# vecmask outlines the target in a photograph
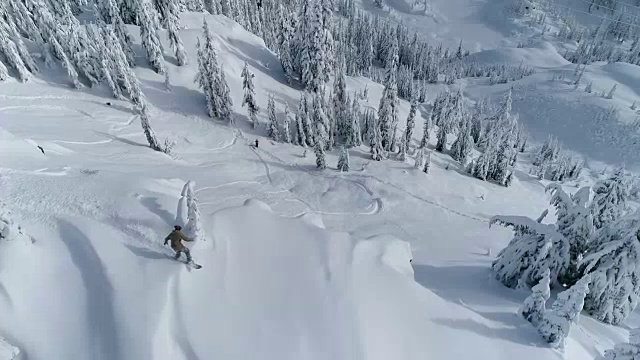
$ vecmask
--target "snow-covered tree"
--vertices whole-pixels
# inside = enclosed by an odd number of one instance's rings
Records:
[[[491,265],[497,279],[506,286],[513,288],[517,286],[534,285],[543,277],[546,270],[550,270],[550,278],[553,283],[567,268],[569,264],[569,245],[565,237],[557,231],[553,225],[541,223],[526,217],[518,216],[495,216],[491,219],[490,224],[498,223],[504,226],[512,227],[514,231],[514,237],[505,248],[501,250],[496,259]]]
[[[138,13],[140,30],[140,34],[142,46],[146,53],[149,64],[156,73],[163,74],[166,70],[165,62],[163,54],[163,47],[157,33],[159,26],[157,15],[150,0],[138,0]]]
[[[305,147],[310,144],[310,140],[313,140],[307,138],[307,134],[309,134],[310,126],[309,115],[308,111],[306,93],[303,92],[300,100],[298,109],[296,113],[296,131],[297,143],[301,146]]]
[[[160,0],[159,2],[164,6],[160,7],[166,11],[163,17],[164,24],[167,30],[167,35],[169,39],[171,46],[175,53],[176,59],[178,66],[184,66],[187,62],[187,54],[181,39],[179,38],[180,26],[179,22],[180,12],[179,5],[177,0]]]
[[[148,108],[145,104],[140,110],[140,117],[141,125],[147,140],[151,149],[162,152],[164,149],[160,145],[156,137],[155,133],[152,129],[150,125]]]
[[[588,248],[592,236],[595,230],[593,223],[593,218],[590,212],[589,204],[591,189],[588,187],[584,187],[577,191],[574,195],[570,196],[557,184],[550,184],[545,190],[552,193],[551,204],[556,208],[556,227],[559,232],[564,235],[569,244],[570,252],[570,256],[568,268],[564,273],[560,274],[558,280],[566,286],[571,286],[580,278],[581,274],[578,268],[579,263],[582,259]]]
[[[0,200],[0,241],[13,241],[17,240],[24,241],[28,243],[32,243],[34,241],[25,231],[21,226],[14,221],[13,216],[11,212],[6,206],[7,205]]]
[[[395,138],[395,131],[398,121],[398,112],[399,100],[397,95],[398,91],[396,75],[399,60],[398,55],[398,46],[396,37],[392,37],[390,48],[386,60],[384,88],[378,110],[378,122],[380,127],[382,143],[383,148],[387,151],[392,151],[392,144]]]
[[[202,48],[199,38],[197,44],[198,68],[198,72],[196,76],[196,81],[204,93],[207,105],[207,112],[210,117],[215,117],[217,113],[214,101],[215,93],[213,89],[213,83],[214,83],[216,74],[209,66],[209,61],[206,50]],[[208,29],[205,21],[205,29]]]
[[[330,63],[332,63],[333,40],[331,36],[332,25],[331,14],[326,14],[323,8],[323,3],[328,0],[302,0],[302,5],[300,8],[300,26],[297,35],[297,41],[300,45],[300,54],[296,68],[300,69],[300,79],[307,90],[314,92],[320,90],[321,86],[327,81],[330,74]]]
[[[615,92],[617,88],[617,84],[614,84],[612,88],[610,90],[606,97],[608,99],[613,99]]]
[[[203,31],[205,38],[205,43],[203,49],[198,40],[198,72],[195,80],[203,90],[207,103],[208,115],[211,117],[216,117],[223,120],[226,120],[232,123],[233,119],[231,115],[233,102],[230,96],[230,92],[223,69],[219,63],[217,53],[214,46],[212,37],[205,18],[203,22]]]
[[[291,133],[290,127],[291,117],[290,111],[287,103],[285,101],[285,108],[283,118],[283,134],[282,138],[285,143],[290,143],[292,142]]]
[[[473,148],[473,139],[471,136],[471,125],[470,121],[465,118],[462,123],[456,140],[453,144],[451,150],[453,158],[458,161],[464,166],[466,165],[469,156]]]
[[[279,127],[276,115],[275,104],[274,98],[272,94],[269,96],[267,109],[269,126],[268,124],[268,134],[269,138],[275,141],[280,141]]]
[[[425,173],[429,173],[429,171],[431,163],[431,151],[428,151],[425,158],[424,165],[422,171]],[[424,151],[424,149],[421,149],[421,151]]]
[[[337,166],[338,170],[342,172],[348,172],[350,169],[350,163],[349,154],[347,149],[345,146],[341,146],[340,154]]]
[[[344,72],[344,59],[343,59],[336,74],[333,86],[333,96],[332,100],[333,104],[333,118],[336,125],[337,133],[344,138],[348,139],[352,137],[351,121],[349,121],[349,110],[347,100],[348,98],[346,90],[346,82]]]
[[[424,166],[424,162],[425,148],[418,148],[416,152],[415,158],[414,161],[414,167],[417,169],[422,170]]]
[[[519,313],[528,321],[534,325],[538,324],[545,314],[546,310],[546,302],[550,296],[550,273],[549,269],[546,269],[538,283],[531,288],[532,292],[525,300],[522,306],[519,310]]]
[[[185,234],[197,241],[200,240],[206,240],[200,212],[198,208],[198,201],[196,197],[194,188],[195,186],[195,181],[190,181],[185,184],[182,193],[182,197],[186,200],[187,214],[187,221],[184,227]]]
[[[312,115],[313,119],[314,133],[314,152],[316,156],[316,165],[318,169],[322,170],[326,169],[325,149],[326,145],[325,145],[329,138],[327,130],[328,121],[323,108],[323,101],[320,95],[316,93],[313,99],[312,109],[313,113]]]
[[[444,124],[440,124],[438,128],[437,138],[437,142],[435,150],[440,152],[444,152],[448,149],[446,149],[447,134],[446,128]]]
[[[377,120],[373,114],[370,114],[369,135],[370,152],[373,160],[377,161],[381,161],[383,158],[383,152],[380,127]]]
[[[610,223],[599,231],[592,248],[581,262],[581,273],[591,275],[590,292],[585,301],[585,310],[598,320],[606,323],[619,324],[623,322],[637,306],[640,294],[640,255],[639,220],[631,218],[620,220],[614,223]]]
[[[575,284],[571,288],[560,293],[552,305],[550,311],[544,315],[538,326],[538,330],[543,339],[555,347],[560,347],[564,346],[565,339],[568,337],[571,327],[577,320],[585,304],[585,298],[590,292],[589,288],[590,276],[586,275]]]
[[[411,103],[409,114],[407,118],[405,132],[404,134],[405,150],[411,143],[413,132],[415,125],[415,120],[417,109],[417,103],[414,99]]]
[[[640,329],[636,328],[629,331],[629,342],[616,344],[613,349],[605,350],[604,356],[597,360],[631,360],[635,359],[640,358]]]
[[[357,97],[354,92],[354,96],[351,105],[350,115],[349,116],[351,124],[350,129],[350,136],[346,140],[347,145],[352,146],[360,146],[362,143],[362,135],[361,131],[360,122],[361,115],[359,103]]]
[[[615,221],[621,217],[626,209],[626,200],[628,193],[626,182],[624,178],[624,169],[620,168],[614,172],[612,176],[604,180],[598,181],[593,188],[594,193],[593,200],[591,204],[591,210],[596,228],[601,228],[606,224]]]
[[[254,129],[256,128],[258,124],[257,113],[259,112],[259,108],[256,103],[255,96],[255,91],[253,82],[254,74],[248,69],[248,64],[245,60],[245,64],[241,75],[243,79],[243,83],[244,95],[242,103],[243,108],[246,104],[247,106],[250,121]]]
[[[432,126],[432,117],[433,111],[431,111],[428,117],[424,119],[423,128],[423,133],[422,138],[420,144],[420,148],[426,148],[429,142],[430,136],[430,130]]]

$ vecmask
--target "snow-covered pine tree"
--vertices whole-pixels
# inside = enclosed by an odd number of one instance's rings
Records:
[[[226,80],[226,76],[222,64],[217,61],[217,53],[212,46],[210,58],[216,74],[214,83],[213,84],[213,89],[215,92],[214,100],[218,114],[219,119],[227,121],[229,124],[233,124],[235,120],[232,114],[233,110],[233,102],[230,93],[230,89]]]
[[[550,311],[545,314],[538,325],[538,331],[544,340],[556,347],[563,347],[565,340],[568,336],[572,325],[576,322],[585,304],[585,297],[590,293],[589,284],[591,280],[590,276],[586,275],[575,284],[571,288],[560,293],[552,305]]]
[[[370,116],[369,135],[370,151],[373,160],[377,161],[381,161],[383,158],[383,153],[384,151],[382,147],[381,134],[380,127],[377,120],[371,112]]]
[[[8,65],[12,67],[17,73],[20,81],[25,82],[31,77],[30,72],[27,68],[21,57],[15,44],[10,38],[8,33],[0,21],[0,54],[4,55],[4,59],[6,60]]]
[[[243,108],[247,104],[247,109],[249,116],[250,121],[254,129],[258,126],[257,112],[259,112],[259,108],[255,100],[255,93],[253,81],[254,75],[248,68],[248,63],[245,61],[244,67],[241,76],[243,79],[243,85],[244,95],[242,103]]]
[[[340,172],[348,172],[350,169],[350,163],[349,154],[347,148],[344,146],[342,146],[341,149],[337,167]]]
[[[280,25],[279,36],[279,47],[278,49],[280,61],[284,72],[287,83],[291,84],[294,77],[294,60],[291,51],[292,46],[291,41],[293,40],[294,30],[291,26],[288,18],[284,16],[283,4],[279,4],[279,8],[281,9]]]
[[[396,128],[398,120],[398,108],[399,104],[397,83],[396,76],[399,61],[398,54],[398,47],[397,38],[393,35],[386,60],[384,87],[378,110],[378,121],[381,133],[382,147],[387,151],[392,151],[392,143],[395,136],[394,131]]]
[[[424,165],[422,170],[423,172],[428,174],[429,172],[430,167],[431,163],[431,151],[428,151],[425,158]],[[421,149],[421,151],[424,151],[424,149]]]
[[[306,147],[308,142],[306,135],[308,131],[307,127],[308,119],[308,115],[306,103],[306,96],[303,91],[296,114],[296,128],[297,132],[295,136],[297,138],[297,142],[301,147]]]
[[[195,182],[190,181],[185,185],[186,193],[183,188],[183,194],[186,198],[187,208],[187,222],[185,225],[185,233],[196,241],[201,240],[206,240],[204,228],[202,223],[201,216],[198,206],[198,201],[195,195]]]
[[[417,169],[422,170],[424,165],[424,162],[425,148],[418,148],[416,152],[415,158],[414,161],[414,167]]]
[[[215,79],[215,74],[209,66],[205,50],[202,47],[199,39],[197,40],[198,72],[196,75],[196,81],[201,89],[202,89],[205,96],[207,107],[207,114],[211,117],[217,117],[217,112],[214,101],[215,94],[213,90],[213,82]],[[207,29],[206,20],[205,21],[205,29]]]
[[[7,80],[9,76],[9,73],[7,68],[0,58],[0,82],[3,81]]]
[[[269,96],[267,109],[269,126],[268,124],[268,135],[271,140],[276,141],[280,141],[279,127],[276,115],[275,104],[273,93]]]
[[[283,134],[282,138],[285,143],[290,143],[292,142],[291,133],[290,127],[291,117],[290,111],[287,103],[285,101],[285,106],[283,118]]]
[[[157,33],[159,27],[157,15],[150,0],[138,0],[138,14],[141,40],[142,46],[146,53],[149,64],[154,71],[159,74],[163,74],[166,70],[165,62],[163,54],[164,50]]]
[[[341,58],[335,78],[333,86],[333,96],[332,100],[333,104],[333,119],[336,126],[337,134],[345,139],[348,139],[352,137],[351,121],[349,121],[346,86],[344,71],[344,58]]]
[[[327,124],[327,120],[322,105],[323,101],[321,97],[316,93],[313,99],[313,115],[314,137],[314,152],[316,156],[316,165],[318,169],[322,170],[326,169],[325,149],[326,145],[324,144],[328,141]]]
[[[467,161],[470,154],[473,148],[473,139],[471,136],[471,124],[469,120],[465,117],[461,125],[457,138],[453,144],[451,151],[452,156],[455,160],[459,161],[462,166],[466,166]]]
[[[420,148],[426,148],[429,142],[430,136],[430,130],[432,126],[432,120],[433,110],[431,110],[428,116],[424,119],[423,128],[423,133],[420,144]]]
[[[604,356],[597,360],[631,360],[636,359],[640,357],[640,329],[636,328],[629,331],[629,342],[616,344],[613,349],[605,350]]]
[[[407,146],[406,139],[403,135],[401,138],[397,156],[397,160],[402,162],[406,161],[407,153]]]
[[[615,92],[617,88],[617,84],[614,84],[612,88],[610,90],[606,97],[608,99],[613,99]]]
[[[417,109],[417,103],[414,98],[411,103],[409,114],[407,118],[405,132],[403,137],[405,144],[405,151],[408,146],[410,146],[412,138],[415,125],[415,120]]]
[[[522,306],[518,311],[525,319],[534,325],[537,325],[544,315],[546,311],[546,302],[550,296],[550,273],[549,269],[546,269],[538,283],[531,288],[532,292],[525,300]]]
[[[447,136],[446,127],[442,122],[438,127],[437,142],[435,150],[440,152],[444,152],[447,150],[446,147]]]
[[[150,125],[148,109],[145,103],[140,110],[140,117],[141,125],[147,140],[151,149],[158,151],[163,152],[163,148],[160,145],[157,139],[155,134]]]
[[[487,112],[488,104],[486,98],[482,98],[476,102],[471,120],[471,135],[475,144],[479,144],[480,138],[483,134],[483,122]]]
[[[631,314],[638,304],[640,292],[640,255],[639,220],[631,218],[624,218],[616,222],[609,223],[598,232],[593,245],[581,263],[580,272],[591,275],[591,281],[589,286],[591,291],[585,300],[585,310],[597,320],[615,325],[620,324]]]
[[[303,84],[308,91],[315,92],[319,91],[321,87],[327,79],[328,75],[327,70],[327,64],[330,54],[325,53],[329,42],[331,28],[324,28],[331,24],[324,21],[322,0],[302,0],[300,19],[300,26],[297,35],[297,40],[300,45],[300,55],[296,68],[300,70],[300,78]]]
[[[351,136],[347,140],[347,145],[354,147],[362,145],[362,136],[360,124],[360,119],[361,115],[359,103],[356,94],[354,93],[352,104],[350,112],[351,130],[350,132]]]
[[[593,200],[591,204],[591,212],[593,216],[594,224],[597,229],[601,228],[608,223],[615,221],[623,215],[626,209],[626,200],[628,193],[627,185],[624,176],[624,169],[620,168],[615,171],[613,175],[607,179],[598,181],[593,188],[594,193]]]
[[[171,46],[175,54],[178,67],[187,64],[187,54],[179,34],[180,30],[180,26],[179,22],[180,18],[180,12],[178,0],[159,0],[163,5],[162,7],[166,12],[163,17],[164,23]]]
[[[560,185],[554,183],[547,186],[546,190],[552,194],[551,203],[556,209],[556,227],[559,233],[563,234],[569,243],[569,263],[566,272],[559,274],[558,281],[565,286],[572,286],[580,277],[579,264],[587,250],[592,236],[595,230],[593,223],[593,218],[590,212],[589,203],[591,189],[588,187],[584,187],[577,191],[573,196],[569,196]]]
[[[33,243],[34,239],[26,233],[24,229],[18,224],[14,221],[12,213],[9,210],[4,202],[0,201],[0,241],[11,241],[20,240],[26,243]]]
[[[514,237],[505,248],[501,250],[496,259],[491,265],[497,279],[506,286],[512,288],[526,285],[531,286],[535,284],[544,276],[544,272],[549,268],[551,281],[555,282],[559,275],[565,271],[569,264],[569,245],[565,237],[557,231],[553,225],[540,223],[529,218],[520,216],[495,216],[491,219],[490,224],[497,223],[507,227],[512,227],[514,231]]]

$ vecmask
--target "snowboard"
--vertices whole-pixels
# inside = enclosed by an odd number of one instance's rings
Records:
[[[201,265],[196,263],[193,261],[189,262],[185,262],[185,264],[188,266],[194,267],[192,268],[199,269],[203,267]]]

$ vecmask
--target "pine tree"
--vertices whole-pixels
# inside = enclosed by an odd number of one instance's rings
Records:
[[[621,323],[634,311],[638,303],[640,292],[640,268],[636,265],[640,260],[640,242],[639,233],[640,227],[636,219],[630,218],[611,223],[599,230],[593,246],[581,262],[580,272],[591,275],[590,287],[591,291],[585,300],[585,311],[601,322],[617,325]]]
[[[636,359],[640,357],[640,329],[636,328],[629,331],[629,342],[616,344],[614,348],[606,350],[603,357],[597,360],[631,360]]]
[[[197,42],[198,70],[196,77],[196,81],[204,93],[207,105],[207,114],[211,117],[217,117],[217,109],[215,109],[215,104],[213,99],[215,95],[213,89],[213,83],[215,79],[215,74],[209,66],[209,60],[206,55],[206,51],[202,48],[199,38]],[[205,30],[206,28],[206,21],[205,23]]]
[[[564,345],[565,340],[568,336],[570,331],[571,325],[575,323],[584,306],[585,297],[590,293],[589,286],[591,279],[589,275],[586,275],[571,288],[559,294],[557,299],[553,303],[550,311],[541,319],[538,330],[543,339],[555,347],[560,347]]]
[[[606,97],[608,99],[613,99],[615,92],[617,88],[617,84],[614,84],[612,88],[610,90]]]
[[[545,305],[550,296],[550,273],[549,269],[546,269],[538,283],[532,288],[532,292],[525,300],[523,306],[519,309],[519,313],[528,321],[534,325],[538,324],[545,314],[546,310]]]
[[[319,91],[321,87],[328,79],[328,64],[331,54],[327,53],[329,44],[332,43],[330,25],[330,16],[327,20],[323,14],[322,0],[302,0],[301,12],[300,16],[301,20],[301,25],[297,35],[297,40],[300,44],[301,48],[297,68],[300,69],[300,78],[303,84],[308,91],[315,92]]]
[[[145,50],[149,63],[154,71],[159,74],[163,74],[166,70],[163,52],[163,48],[157,33],[159,27],[157,15],[150,0],[139,0],[138,11],[140,31],[140,34],[142,46]]]
[[[161,0],[167,12],[164,18],[164,23],[167,30],[167,34],[172,48],[174,50],[178,66],[182,66],[187,64],[187,54],[184,48],[182,41],[179,36],[179,21],[180,11],[177,0]]]
[[[195,191],[194,190],[195,184],[193,181],[189,181],[185,186],[186,190],[187,212],[187,218],[188,220],[185,226],[185,231],[188,236],[192,237],[195,241],[202,240],[206,240],[200,212],[198,206],[198,201],[195,195]],[[185,196],[184,191],[183,192],[183,196]]]
[[[284,73],[287,83],[291,84],[294,76],[293,57],[291,53],[292,44],[291,43],[293,36],[294,31],[291,26],[289,22],[285,17],[280,17],[281,23],[279,42],[279,56]],[[282,16],[284,16],[284,11],[281,11]],[[280,9],[282,9],[282,4],[280,4]]]
[[[4,55],[5,59],[7,60],[9,65],[17,71],[20,81],[25,82],[30,78],[30,73],[23,61],[14,42],[9,38],[9,35],[2,26],[4,24],[0,23],[0,54]]]
[[[154,132],[151,128],[149,120],[149,112],[145,104],[140,110],[140,114],[141,125],[147,140],[151,149],[162,152],[163,150],[161,146],[159,145],[158,141]]]
[[[268,130],[268,137],[274,141],[279,141],[280,139],[279,128],[276,115],[275,107],[275,103],[274,98],[272,93],[269,97],[267,109],[269,125]]]
[[[402,162],[406,161],[407,151],[407,147],[406,138],[403,136],[401,139],[399,148],[397,156],[397,160],[402,161]]]
[[[406,126],[404,136],[404,141],[406,146],[410,146],[411,142],[415,125],[415,120],[417,108],[417,104],[415,100],[415,98],[411,103],[411,105],[408,117],[406,122]]]
[[[233,103],[230,94],[230,89],[228,85],[223,67],[217,60],[217,54],[213,48],[213,53],[211,57],[215,62],[216,81],[214,84],[216,108],[218,109],[219,117],[222,120],[228,121],[229,124],[234,124],[234,119],[232,115]]]
[[[591,204],[591,211],[593,216],[594,224],[598,229],[606,225],[607,223],[612,222],[620,218],[626,209],[626,200],[628,191],[624,176],[624,170],[620,167],[612,176],[605,180],[601,180],[596,183],[593,188],[594,194],[593,200]]]
[[[376,118],[370,113],[370,120],[371,122],[369,126],[369,133],[370,151],[373,160],[377,161],[381,161],[383,158],[383,151],[382,144],[380,127]]]
[[[423,134],[420,145],[420,148],[426,148],[429,142],[430,136],[430,130],[432,126],[432,117],[433,111],[431,111],[428,117],[424,119],[423,130]]]
[[[456,140],[452,146],[452,157],[456,160],[460,162],[462,166],[465,166],[468,158],[473,148],[473,139],[471,136],[471,125],[468,120],[464,120],[459,131],[458,136]]]
[[[350,169],[350,162],[349,155],[348,151],[345,146],[342,146],[339,158],[337,167],[339,171],[344,172],[348,172]]]
[[[518,286],[531,285],[535,284],[544,276],[544,272],[549,269],[551,282],[555,282],[559,275],[567,269],[569,262],[569,245],[565,237],[557,231],[553,225],[547,224],[541,224],[542,218],[537,221],[521,216],[495,216],[491,219],[490,224],[497,223],[507,227],[512,227],[514,231],[514,236],[507,246],[501,250],[496,259],[491,265],[497,279],[508,287],[514,288]]]
[[[346,139],[352,138],[352,132],[351,123],[348,118],[348,109],[345,77],[344,72],[344,57],[340,63],[339,68],[334,81],[333,92],[333,116],[336,126],[337,133],[341,136]]]
[[[242,105],[243,107],[247,105],[248,112],[250,121],[254,129],[256,128],[258,124],[257,113],[259,112],[259,108],[256,103],[255,98],[255,92],[254,88],[253,81],[254,74],[248,69],[248,64],[245,60],[245,64],[241,75],[243,79],[243,83],[244,95]]]
[[[447,135],[446,128],[444,124],[440,124],[442,125],[439,125],[437,137],[436,151],[443,152],[447,151],[446,147]]]
[[[301,96],[301,97],[296,115],[296,125],[297,132],[296,136],[298,144],[303,147],[306,147],[308,142],[306,134],[307,134],[308,112],[307,113],[306,99],[305,92]]]
[[[545,189],[552,194],[551,203],[556,208],[556,229],[568,240],[570,252],[569,264],[567,270],[563,273],[559,275],[559,281],[566,286],[571,286],[580,278],[579,263],[583,257],[587,250],[592,236],[595,230],[593,223],[593,219],[588,205],[591,189],[588,187],[584,187],[577,191],[573,196],[569,196],[559,184],[551,184]]]
[[[483,121],[488,107],[487,102],[485,98],[484,98],[476,102],[474,112],[472,116],[471,123],[471,135],[475,144],[479,144],[481,135],[483,134]]]
[[[414,167],[417,169],[422,170],[424,165],[424,160],[425,148],[419,148],[416,153],[416,156],[414,160]]]
[[[362,136],[360,124],[360,118],[361,116],[359,103],[357,97],[354,93],[351,109],[350,118],[351,124],[350,129],[351,129],[349,138],[347,138],[347,146],[360,146],[362,143]]]
[[[290,143],[292,142],[290,126],[291,118],[290,111],[287,103],[285,103],[285,108],[283,118],[283,141],[286,143]]]
[[[326,145],[325,145],[329,138],[327,130],[328,121],[324,112],[322,98],[316,93],[313,99],[313,114],[314,136],[314,150],[316,157],[316,165],[318,169],[322,170],[326,169],[325,149]]]
[[[424,162],[424,166],[422,170],[423,172],[428,174],[429,172],[430,167],[431,163],[431,151],[428,151]],[[424,149],[421,150],[424,151]]]
[[[382,143],[382,147],[387,151],[392,151],[392,143],[395,136],[394,129],[395,131],[398,121],[398,109],[399,101],[396,75],[398,66],[398,45],[396,37],[393,37],[391,45],[386,60],[384,88],[378,110],[378,121],[380,128]]]

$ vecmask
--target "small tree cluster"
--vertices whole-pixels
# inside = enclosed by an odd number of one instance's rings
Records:
[[[212,37],[206,20],[203,21],[203,31],[205,40],[204,49],[201,45],[199,39],[197,44],[198,64],[198,72],[196,76],[196,82],[204,92],[207,105],[207,111],[209,116],[232,122],[232,112],[233,102],[230,96],[230,92],[222,66],[219,63],[217,53],[214,46]]]

